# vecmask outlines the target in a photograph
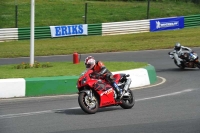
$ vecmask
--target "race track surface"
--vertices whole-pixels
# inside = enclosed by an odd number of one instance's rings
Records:
[[[189,69],[181,70],[174,65],[173,60],[166,54],[171,50],[148,50],[150,51],[128,52],[93,54],[86,54],[81,56],[83,61],[86,56],[91,55],[95,57],[96,59],[104,61],[136,61],[147,62],[155,67],[159,81],[158,83],[163,83],[161,84],[146,88],[141,88],[133,90],[136,100],[135,106],[131,109],[126,110],[121,108],[120,106],[103,108],[99,110],[96,114],[90,115],[84,113],[79,107],[77,99],[77,95],[67,96],[42,97],[38,98],[27,98],[5,99],[0,99],[0,133],[81,133],[104,133],[102,132],[111,133],[191,133],[200,133],[200,79],[199,81],[200,73],[200,69]],[[66,56],[38,57],[34,58],[39,62],[46,61],[72,61],[72,55]],[[15,59],[0,59],[0,65],[7,64],[14,64],[29,61],[29,58],[17,58]],[[197,52],[200,56],[200,48],[193,48],[195,52]]]

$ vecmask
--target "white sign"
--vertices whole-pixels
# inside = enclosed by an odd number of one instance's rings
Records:
[[[72,25],[56,26],[50,26],[51,33],[51,37],[59,37],[68,36],[83,35],[88,35],[88,25],[86,24],[81,24],[77,25]]]

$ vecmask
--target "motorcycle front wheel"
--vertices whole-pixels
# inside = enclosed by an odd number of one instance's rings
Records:
[[[181,70],[185,69],[185,66],[181,63],[180,67],[179,65],[178,65],[176,60],[174,60],[175,65],[181,69],[183,69]]]
[[[126,96],[122,98],[122,104],[119,105],[124,109],[131,109],[135,104],[135,98],[133,93],[129,88],[128,91],[129,96]]]
[[[96,97],[95,96],[94,94],[92,98],[91,98],[84,92],[83,92],[79,94],[78,101],[79,105],[83,111],[89,114],[95,114],[97,111],[99,107],[99,106],[98,102],[99,103]]]

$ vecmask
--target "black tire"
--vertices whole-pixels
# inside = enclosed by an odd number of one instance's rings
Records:
[[[130,94],[130,96],[128,98],[124,97],[122,99],[122,104],[119,105],[124,109],[131,109],[135,104],[135,98],[133,93],[129,88],[128,91]]]
[[[96,98],[94,94],[93,96],[95,100],[96,101],[93,101],[95,105],[95,107],[91,108],[87,105],[87,103],[85,99],[87,99],[88,96],[87,95],[85,92],[83,92],[79,94],[78,101],[79,105],[84,112],[90,114],[95,114],[97,111],[99,107],[99,104],[97,103],[99,103],[97,99],[97,96]]]
[[[176,66],[183,70],[184,68],[185,70],[185,66],[181,63],[180,67],[179,65],[178,65],[176,60],[174,58],[174,62]]]
[[[196,64],[199,69],[200,69],[200,62],[197,62]]]

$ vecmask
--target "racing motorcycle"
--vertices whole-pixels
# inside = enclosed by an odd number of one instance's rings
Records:
[[[131,76],[128,74],[115,74],[113,75],[116,82],[118,86],[122,89],[123,89],[123,93],[121,97],[119,98],[118,99],[117,93],[113,87],[103,79],[101,77],[99,78],[94,78],[94,76],[92,76],[92,70],[85,70],[80,76],[77,82],[78,96],[78,101],[79,105],[83,111],[89,114],[93,114],[97,112],[99,108],[111,106],[118,106],[118,105],[125,109],[130,109],[134,106],[135,102],[135,99],[133,93],[130,89],[131,79],[127,77]]]
[[[183,61],[181,61],[181,65],[178,65],[176,60],[174,58],[173,52],[170,52],[168,53],[172,60],[173,58],[174,60],[175,65],[179,67],[180,69],[189,68],[194,68],[198,67],[200,70],[200,62],[199,62],[197,53],[193,52],[186,52],[181,54],[180,57]]]

